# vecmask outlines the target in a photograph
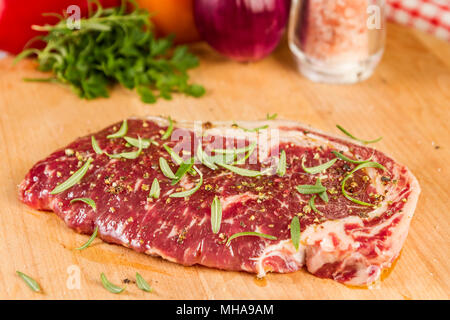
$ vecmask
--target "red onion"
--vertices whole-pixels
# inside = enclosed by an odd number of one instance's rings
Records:
[[[284,31],[288,19],[290,0],[194,0],[194,12],[195,22],[198,30],[203,39],[209,43],[214,49],[227,56],[238,61],[253,61],[258,60],[270,54],[277,46]]]

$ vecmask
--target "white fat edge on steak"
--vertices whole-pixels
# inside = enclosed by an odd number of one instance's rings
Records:
[[[259,256],[250,258],[255,262],[257,273],[257,278],[263,278],[266,274],[266,273],[272,271],[265,268],[264,261],[269,258],[276,256],[282,260],[290,267],[290,271],[295,271],[301,268],[305,263],[305,253],[306,247],[300,243],[298,251],[297,252],[291,241],[289,238],[288,240],[271,241],[272,244],[267,245]]]
[[[147,245],[146,248],[145,254],[152,256],[159,257],[160,257],[168,261],[175,263],[179,263],[179,261],[177,259],[166,254],[162,251],[158,249]]]
[[[320,240],[320,246],[316,252],[306,257],[308,270],[313,273],[326,263],[339,261],[343,262],[343,268],[346,262],[354,266],[357,261],[359,264],[356,275],[346,284],[353,285],[366,285],[374,282],[380,277],[382,269],[390,267],[392,263],[398,255],[406,238],[409,227],[418,198],[420,192],[420,188],[416,179],[412,175],[408,173],[408,178],[411,184],[411,193],[401,212],[397,212],[377,225],[369,228],[364,227],[364,220],[357,216],[352,216],[336,221],[328,221],[319,226],[310,225],[302,234],[307,245],[314,246],[316,241]],[[372,243],[377,254],[375,258],[368,258],[362,255],[356,248],[359,244],[352,238],[359,236],[371,237],[375,235],[384,228],[390,226],[391,235],[384,240],[375,239]],[[359,225],[361,228],[353,229],[348,236],[344,228],[347,223]],[[339,245],[335,248],[330,234],[334,234],[339,240]],[[398,223],[394,226],[392,224],[395,219],[399,219]],[[381,245],[385,249],[380,249]]]
[[[348,263],[358,271],[351,280],[345,283],[349,285],[368,285],[379,279],[382,270],[389,267],[398,255],[406,238],[410,224],[420,191],[417,180],[408,171],[408,179],[411,184],[411,192],[401,214],[398,212],[374,227],[368,228],[364,226],[364,220],[357,216],[350,216],[342,219],[327,221],[319,225],[309,225],[301,234],[299,250],[296,251],[291,240],[284,240],[272,245],[268,245],[258,257],[254,257],[259,277],[264,277],[268,270],[264,270],[264,259],[275,255],[287,262],[297,261],[299,269],[306,262],[309,273],[314,273],[327,263],[342,262],[342,270]],[[394,226],[390,226],[391,235],[385,241],[373,244],[377,249],[377,245],[386,246],[385,250],[378,249],[377,257],[369,259],[358,252],[360,244],[352,238],[360,235],[368,237],[373,236],[382,229],[391,225],[395,218],[401,220]],[[362,228],[352,230],[350,234],[345,233],[345,224],[356,224]],[[333,241],[332,234],[340,241],[336,247]],[[317,248],[316,242],[321,243]],[[308,251],[308,247],[315,249]]]
[[[388,268],[398,255],[406,237],[410,221],[412,217],[411,209],[405,207],[403,213],[393,215],[372,229],[363,227],[363,218],[352,216],[337,220],[327,221],[319,225],[309,225],[301,234],[299,249],[296,251],[291,240],[283,240],[273,244],[269,244],[258,257],[252,258],[256,263],[258,277],[264,277],[269,270],[265,269],[264,259],[276,256],[292,267],[292,272],[300,268],[306,263],[309,272],[314,273],[327,263],[342,262],[342,269],[348,263],[357,270],[355,276],[346,284],[353,285],[366,285],[374,282],[380,277],[382,269]],[[376,258],[369,259],[357,251],[360,245],[352,236],[358,236],[358,231],[353,231],[348,235],[345,230],[345,224],[355,224],[366,230],[370,230],[370,233],[360,232],[363,236],[371,237],[383,228],[388,226],[400,215],[400,222],[395,226],[391,227],[392,236],[380,244],[388,248],[384,250],[379,250]],[[335,247],[332,235],[339,239],[339,244]],[[407,205],[414,208],[416,200],[412,199]],[[297,263],[297,268],[292,265]],[[339,268],[335,274],[339,274]],[[378,243],[374,243],[375,248]],[[307,250],[310,248],[315,250]]]
[[[218,134],[223,133],[227,130],[235,130],[230,132],[235,133],[240,136],[246,136],[250,137],[254,136],[254,132],[248,132],[238,128],[234,128],[232,124],[236,124],[239,126],[250,130],[267,126],[267,129],[277,129],[284,128],[279,131],[288,134],[291,132],[298,132],[305,136],[316,137],[326,142],[330,142],[328,140],[322,137],[314,135],[315,132],[330,137],[338,139],[357,145],[367,147],[360,143],[346,136],[331,134],[305,124],[295,121],[280,119],[274,120],[239,121],[208,121],[212,126],[208,129],[202,129],[204,134]],[[152,116],[148,116],[143,119],[137,117],[133,117],[129,119],[153,121],[160,126],[168,126],[169,122],[167,118]],[[177,127],[194,131],[199,128],[195,126],[195,121],[181,120],[174,122],[174,126]],[[302,131],[288,129],[295,129],[300,128]],[[261,129],[260,133],[264,131],[265,129]]]

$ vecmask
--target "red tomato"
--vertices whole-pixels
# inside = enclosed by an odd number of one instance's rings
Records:
[[[191,42],[201,40],[195,25],[193,13],[193,0],[137,0],[138,5],[142,8],[147,9],[152,15],[151,19],[160,35],[165,36],[171,34],[175,34],[175,38],[177,43]]]
[[[4,50],[15,54],[23,50],[26,43],[35,36],[44,34],[40,32],[30,29],[32,25],[53,24],[59,20],[54,17],[45,17],[41,15],[44,13],[56,13],[61,14],[71,5],[77,5],[81,8],[82,15],[86,15],[87,11],[87,0],[0,0],[0,50]],[[121,0],[100,0],[101,4],[105,7],[119,6]]]

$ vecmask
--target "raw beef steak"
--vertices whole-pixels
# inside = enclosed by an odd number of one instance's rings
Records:
[[[219,269],[248,271],[262,277],[268,272],[291,273],[305,266],[314,275],[352,285],[367,285],[378,279],[383,268],[388,268],[399,254],[407,234],[420,192],[418,182],[406,167],[380,152],[349,140],[329,135],[295,122],[276,120],[248,122],[212,122],[203,123],[175,122],[172,133],[167,119],[153,117],[145,119],[127,119],[126,136],[137,140],[107,137],[120,129],[121,123],[113,125],[93,135],[98,145],[96,154],[91,135],[79,139],[34,165],[20,186],[20,199],[32,208],[54,211],[71,229],[90,235],[98,226],[98,234],[104,241],[119,244],[147,254],[185,265],[198,264]],[[88,169],[78,182],[59,193],[52,191],[81,170]],[[222,216],[214,215],[213,223],[221,229],[216,233],[212,232],[211,206],[216,195],[220,201]],[[314,174],[304,171],[336,158],[336,150],[349,159],[339,158],[329,167]],[[386,170],[367,166],[347,176],[358,164],[350,161],[368,160],[382,164]],[[298,249],[294,246],[295,231],[291,237],[291,222],[298,216],[301,233]],[[166,159],[172,172],[180,179],[168,178],[161,168],[160,158]],[[96,209],[81,201],[71,202],[74,198],[90,198],[96,203]],[[242,232],[258,232],[256,236],[244,235],[228,240],[232,235]],[[321,184],[327,191],[314,194],[314,186]],[[177,193],[191,190],[192,195],[176,198]],[[296,187],[309,184],[310,195]],[[151,188],[156,177],[159,183],[160,190]],[[193,167],[186,165],[191,157],[196,159]],[[185,162],[179,166],[180,157]]]

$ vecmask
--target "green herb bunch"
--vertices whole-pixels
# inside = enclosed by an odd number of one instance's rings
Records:
[[[50,71],[54,74],[51,78],[25,79],[29,81],[41,81],[62,83],[70,86],[76,94],[82,98],[91,99],[99,97],[108,97],[108,87],[117,82],[129,89],[136,89],[142,100],[147,103],[154,103],[158,98],[171,99],[173,92],[179,92],[196,97],[202,96],[205,91],[202,86],[189,83],[188,70],[198,65],[198,58],[189,52],[186,46],[173,47],[172,37],[160,38],[155,38],[149,20],[149,12],[136,6],[133,0],[124,0],[120,7],[104,9],[97,1],[90,0],[90,12],[87,18],[80,19],[80,29],[70,28],[65,17],[60,16],[60,21],[56,25],[33,26],[33,29],[48,32],[47,36],[39,37],[47,44],[43,50],[27,49],[17,56],[16,62],[30,55],[36,54],[39,65],[38,69],[42,71]],[[129,3],[133,4],[134,10],[126,11]]]

